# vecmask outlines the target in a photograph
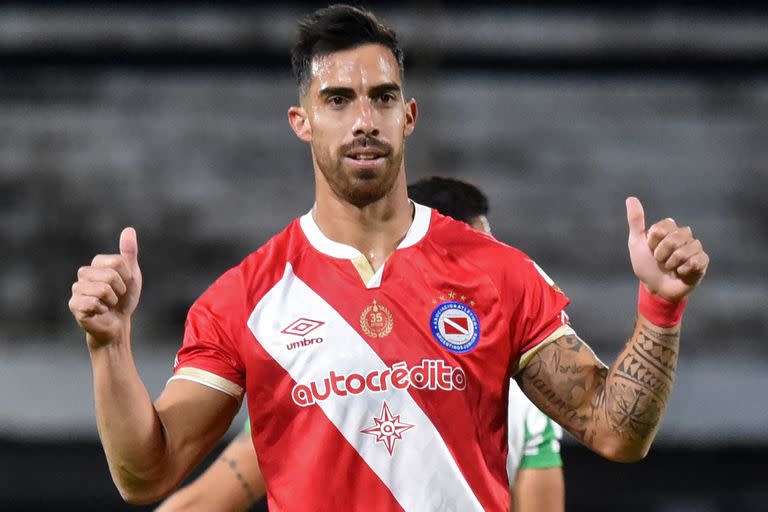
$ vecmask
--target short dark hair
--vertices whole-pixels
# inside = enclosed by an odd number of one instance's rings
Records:
[[[390,49],[397,60],[402,78],[404,67],[404,54],[394,30],[380,21],[373,13],[350,5],[338,4],[317,10],[303,18],[298,24],[297,40],[291,53],[292,68],[301,94],[305,93],[311,80],[311,69],[312,61],[315,57],[353,48],[365,44],[380,44]]]
[[[488,198],[479,188],[472,184],[459,179],[436,176],[431,176],[417,181],[408,186],[408,195],[415,202],[435,209],[443,215],[447,215],[468,224],[481,215],[487,215],[489,208]]]

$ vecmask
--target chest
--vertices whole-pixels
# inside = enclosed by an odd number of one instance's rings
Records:
[[[337,395],[376,393],[382,386],[431,391],[472,391],[482,395],[484,387],[501,385],[507,376],[511,357],[508,324],[498,292],[488,277],[472,269],[454,265],[434,266],[431,261],[403,259],[389,262],[377,286],[369,288],[363,285],[353,265],[340,261],[328,263],[308,262],[295,268],[289,264],[282,279],[256,305],[247,322],[247,328],[255,340],[245,349],[247,374],[264,375],[259,366],[276,364],[285,371],[284,377],[307,387],[292,388],[292,400],[298,404],[324,399],[313,395],[311,384],[329,382],[321,388]],[[249,378],[249,387],[267,386],[275,390],[275,384]]]

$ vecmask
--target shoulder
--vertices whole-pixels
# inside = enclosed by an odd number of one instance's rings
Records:
[[[429,240],[450,258],[469,262],[492,277],[506,281],[502,284],[508,285],[510,278],[523,278],[537,273],[537,266],[529,256],[521,250],[500,241],[490,235],[481,232],[464,223],[442,215],[434,210],[429,236]]]
[[[250,254],[236,267],[247,282],[267,280],[276,275],[281,276],[285,269],[286,264],[294,260],[308,248],[308,244],[300,226],[299,219],[295,219],[282,231],[274,236],[258,249]]]
[[[433,209],[431,224],[428,238],[433,243],[443,248],[448,252],[455,255],[475,256],[483,253],[496,256],[503,256],[514,259],[526,258],[525,254],[518,249],[502,242],[490,235],[477,230],[465,223],[443,215]]]
[[[248,255],[237,265],[224,272],[208,289],[204,295],[227,296],[237,295],[251,298],[265,293],[276,282],[280,280],[285,271],[286,265],[301,254],[307,247],[306,239],[303,235],[299,226],[299,220],[295,219],[282,231],[274,236],[259,248]]]

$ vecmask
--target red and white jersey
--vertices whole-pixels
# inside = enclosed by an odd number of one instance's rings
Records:
[[[416,204],[411,229],[384,265],[375,272],[360,251],[325,238],[310,214],[301,217],[234,268],[225,273],[192,306],[172,379],[191,379],[239,398],[247,394],[253,441],[267,485],[270,511],[366,510],[371,511],[455,511],[508,510],[509,498],[506,472],[508,379],[544,344],[570,331],[563,309],[569,301],[528,257],[519,251],[433,210]]]

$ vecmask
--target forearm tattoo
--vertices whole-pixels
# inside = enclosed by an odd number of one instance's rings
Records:
[[[587,445],[591,446],[597,435],[607,430],[631,442],[642,442],[654,433],[663,415],[676,369],[680,330],[660,329],[644,322],[637,324],[633,336],[610,369],[604,366],[585,343],[574,335],[564,336],[542,349],[522,372],[518,380],[525,391],[544,411]]]
[[[663,331],[642,321],[636,328],[632,338],[611,368],[608,379],[607,414],[610,426],[615,433],[629,440],[642,439],[653,433],[661,420],[666,406],[676,370],[679,346],[679,329]]]

